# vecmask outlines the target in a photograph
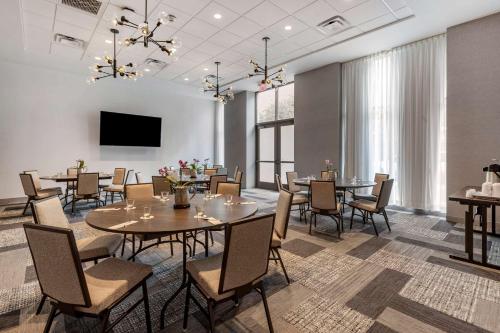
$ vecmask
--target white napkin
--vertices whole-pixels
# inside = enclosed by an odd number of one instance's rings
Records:
[[[220,224],[223,222],[215,218],[211,217],[210,217],[206,219],[209,223],[214,224]]]
[[[247,201],[243,202],[239,202],[238,204],[243,205],[247,205],[256,204],[256,202],[252,201]]]
[[[494,183],[492,186],[492,196],[496,198],[500,198],[500,183]]]
[[[139,221],[129,221],[127,222],[126,222],[112,226],[112,227],[109,228],[111,229],[118,229],[123,228],[127,226],[138,222]]]
[[[114,211],[121,210],[121,208],[99,208],[94,211]]]

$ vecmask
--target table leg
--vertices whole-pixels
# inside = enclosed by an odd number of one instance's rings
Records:
[[[205,257],[208,257],[208,235],[209,231],[207,228],[205,231]]]
[[[469,205],[468,211],[466,211],[465,216],[465,252],[468,254],[469,260],[473,260],[473,224],[474,220],[473,218],[474,214],[472,205]]]
[[[496,236],[496,205],[493,204],[492,207],[492,222],[491,233]]]
[[[482,227],[482,235],[481,239],[482,247],[482,263],[485,264],[487,263],[487,257],[488,259],[487,250],[487,227],[488,223],[487,218],[487,214],[488,210],[486,206],[482,208],[482,218],[483,222]]]

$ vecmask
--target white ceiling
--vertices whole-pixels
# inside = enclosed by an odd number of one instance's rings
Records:
[[[270,36],[269,65],[288,64],[287,69],[290,77],[299,72],[337,61],[343,61],[382,50],[446,31],[447,27],[495,12],[500,10],[500,1],[496,0],[260,0],[148,0],[149,23],[155,22],[160,12],[165,11],[178,17],[174,24],[160,27],[156,36],[163,38],[179,37],[184,45],[177,52],[178,61],[174,61],[153,45],[146,49],[141,45],[120,49],[118,56],[119,63],[135,62],[140,64],[148,57],[169,62],[167,67],[159,71],[152,70],[145,73],[145,80],[150,76],[178,83],[201,86],[201,77],[214,71],[213,61],[223,61],[220,70],[225,83],[231,82],[238,89],[256,89],[255,81],[244,79],[251,68],[247,61],[251,58],[263,62],[264,46],[261,37]],[[62,4],[60,0],[8,0],[13,2],[18,1],[17,13],[2,11],[0,18],[5,20],[0,27],[14,21],[8,28],[15,30],[20,29],[24,58],[36,56],[61,64],[67,64],[70,71],[77,67],[86,70],[88,66],[95,62],[94,58],[111,52],[111,44],[105,43],[113,38],[109,31],[113,17],[124,15],[132,21],[139,23],[143,20],[144,0],[103,0],[98,15],[93,15]],[[342,15],[352,26],[345,31],[335,35],[324,35],[316,29],[316,24],[335,15]],[[85,40],[85,49],[76,49],[54,43],[54,33],[59,33]],[[119,26],[121,40],[135,33],[134,29]],[[122,5],[133,8],[136,14],[121,10]],[[12,54],[12,50],[0,49],[4,58]],[[216,13],[222,15],[221,19],[213,18]],[[285,26],[290,26],[292,30],[285,30]]]

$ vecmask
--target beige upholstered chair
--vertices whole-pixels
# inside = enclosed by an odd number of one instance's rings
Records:
[[[141,172],[136,172],[135,175],[136,179],[136,183],[139,184],[145,183],[144,177]]]
[[[180,168],[180,175],[183,176],[190,176],[191,174],[191,169],[189,168]]]
[[[20,177],[24,192],[28,199],[23,211],[23,215],[24,215],[32,200],[38,200],[51,197],[59,197],[62,192],[60,188],[52,189],[41,189],[36,187],[35,179],[31,173],[21,173]],[[39,177],[38,179],[38,185],[39,183]]]
[[[77,246],[72,230],[58,227],[25,223],[24,229],[43,297],[50,297],[52,306],[48,317],[44,331],[48,333],[57,311],[66,315],[96,317],[101,320],[101,331],[105,332],[111,329],[140,303],[144,301],[147,331],[151,333],[151,323],[149,309],[149,304],[146,281],[152,274],[152,268],[147,265],[134,263],[113,258],[107,259],[83,271]],[[124,316],[120,316],[114,323],[108,323],[111,310],[135,291],[142,287],[143,296],[126,311]]]
[[[154,197],[154,188],[152,183],[143,183],[141,184],[129,184],[125,185],[125,198],[129,199],[138,200],[148,200]]]
[[[223,168],[223,165],[214,164],[213,167],[214,169],[218,169]]]
[[[66,188],[65,193],[66,202],[67,204],[67,199],[69,196],[70,192],[70,190],[73,194],[76,188],[76,181],[69,181],[67,182],[66,183]],[[71,168],[67,168],[67,176],[77,177],[78,173],[78,168],[74,167],[69,167]]]
[[[334,175],[333,171],[321,171],[321,180],[331,181],[334,180]],[[344,192],[345,191],[339,190],[336,191],[337,196],[341,202],[345,203]]]
[[[228,173],[228,169],[223,167],[219,167],[221,168],[217,168],[217,173],[215,174],[220,175],[227,175]]]
[[[294,183],[294,180],[298,178],[298,172],[287,172],[286,174],[288,186],[290,192],[294,193],[292,205],[294,206],[298,206],[299,214],[299,220],[302,220],[303,216],[306,223],[307,221],[306,212],[308,209],[309,203],[309,199],[307,194],[302,191],[300,187]],[[280,180],[281,182],[281,177]]]
[[[125,168],[115,168],[114,175],[112,180],[112,184],[104,187],[105,195],[105,206],[107,202],[108,195],[110,195],[112,204],[114,200],[115,195],[119,195],[123,201],[123,196],[125,184],[126,184],[130,177],[130,174],[133,173],[133,170],[129,170],[128,173]]]
[[[237,174],[239,171],[239,165],[236,165],[233,175],[233,179],[236,179],[237,178]]]
[[[226,240],[223,253],[200,260],[188,261],[187,266],[188,277],[183,328],[187,328],[190,300],[192,299],[197,306],[206,314],[205,310],[191,294],[191,287],[193,283],[207,301],[210,332],[214,332],[215,326],[215,307],[220,304],[229,300],[235,300],[254,289],[258,291],[262,298],[266,314],[269,330],[273,332],[272,323],[262,279],[267,273],[274,221],[274,214],[269,214],[229,224],[226,229]],[[162,323],[165,318],[161,318]]]
[[[281,188],[279,192],[279,196],[277,204],[273,236],[271,246],[271,252],[274,256],[269,258],[268,260],[279,261],[285,276],[287,283],[290,284],[290,281],[280,254],[279,249],[281,248],[282,242],[286,237],[292,203],[293,198],[294,194]]]
[[[218,194],[227,195],[240,196],[241,194],[241,184],[233,182],[218,182],[217,185],[216,193]]]
[[[207,177],[208,176],[216,175],[217,173],[217,169],[215,168],[206,168],[204,169],[204,173]]]
[[[212,194],[215,194],[217,191],[217,183],[220,182],[227,182],[227,176],[225,175],[214,175],[210,177],[209,189]]]
[[[311,180],[310,184],[311,194],[311,215],[309,232],[311,235],[312,227],[312,221],[314,216],[315,225],[316,227],[317,215],[328,216],[332,218],[337,224],[338,237],[340,238],[340,235],[343,228],[343,220],[341,208],[341,203],[337,202],[335,181],[323,181]]]
[[[284,190],[283,185],[281,180],[281,176],[279,174],[275,174],[275,180],[277,187],[277,191],[280,192],[283,188]]]
[[[354,194],[353,196],[353,200],[361,200],[359,199],[366,200],[376,202],[381,190],[382,182],[389,179],[389,174],[376,173],[374,178],[374,182],[377,184],[372,188],[371,194],[365,194],[367,195],[359,194]]]
[[[241,171],[237,171],[235,176],[234,178],[234,182],[236,183],[240,183],[241,185],[243,174],[243,172]]]
[[[365,223],[369,215],[373,225],[375,233],[378,237],[378,231],[375,223],[373,219],[373,214],[378,214],[383,215],[384,218],[389,231],[391,231],[387,215],[385,209],[389,203],[390,197],[392,190],[394,179],[383,180],[380,187],[380,191],[376,201],[366,200],[362,199],[351,201],[349,204],[353,210],[351,217],[350,227],[352,230],[353,218],[355,210],[356,208],[362,213],[363,219]]]
[[[99,207],[100,201],[100,197],[98,185],[99,185],[99,173],[78,173],[76,192],[73,196],[72,205],[72,212],[74,212],[75,206],[77,201],[84,200],[94,200],[96,204],[96,207]]]
[[[169,193],[169,194],[172,192],[171,183],[166,177],[162,176],[152,176],[152,180],[154,193],[157,196],[162,194],[160,193],[165,191]]]

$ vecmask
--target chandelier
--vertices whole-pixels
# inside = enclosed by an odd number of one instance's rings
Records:
[[[268,37],[263,37],[265,44],[265,60],[264,67],[260,66],[257,62],[252,59],[250,60],[250,64],[253,65],[254,69],[253,73],[249,74],[248,73],[248,77],[259,76],[263,75],[265,77],[261,81],[259,85],[259,90],[263,91],[269,88],[270,85],[273,88],[285,84],[286,80],[284,67],[282,67],[277,71],[273,73],[269,74],[268,67],[267,59],[268,55],[268,41],[271,39]]]
[[[204,85],[203,92],[214,92],[216,93],[212,96],[225,105],[229,100],[234,100],[234,95],[232,91],[232,87],[227,88],[221,91],[220,92],[219,77],[219,65],[222,64],[218,61],[216,61],[216,75],[211,74],[205,77],[203,81]]]
[[[119,18],[115,18],[112,22],[115,26],[120,25],[130,27],[136,29],[141,36],[135,37],[130,37],[124,40],[124,45],[128,46],[134,45],[138,43],[143,44],[146,48],[151,43],[159,47],[161,51],[165,52],[169,56],[174,54],[177,49],[181,47],[181,42],[175,38],[164,40],[158,40],[154,38],[155,31],[162,25],[172,23],[175,21],[176,17],[173,15],[165,12],[161,12],[158,21],[152,26],[149,25],[147,12],[148,14],[147,0],[145,0],[145,6],[144,23],[137,24],[129,20],[124,15]],[[126,6],[124,9],[134,11]]]
[[[105,65],[97,64],[89,68],[96,73],[87,80],[88,84],[94,83],[98,80],[109,77],[117,78],[119,76],[125,79],[130,79],[137,80],[137,77],[143,76],[141,75],[143,74],[134,69],[134,64],[130,63],[123,65],[117,65],[116,50],[116,35],[120,32],[116,29],[109,29],[113,34],[113,58],[107,55],[104,57]]]

